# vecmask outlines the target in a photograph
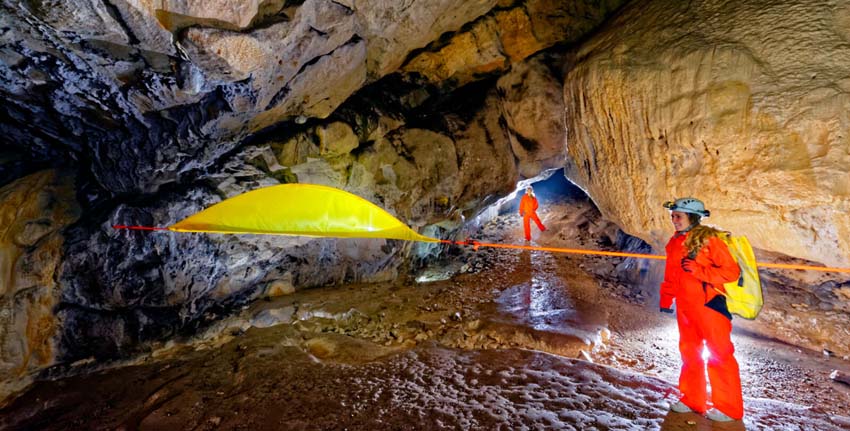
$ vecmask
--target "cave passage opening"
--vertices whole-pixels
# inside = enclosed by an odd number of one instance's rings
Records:
[[[463,228],[463,237],[474,238],[474,232],[479,231],[480,227],[498,216],[518,213],[520,199],[527,186],[532,186],[542,209],[549,203],[570,200],[587,200],[592,202],[587,194],[579,187],[568,179],[565,174],[563,168],[543,171],[538,176],[518,181],[513,191],[482,210],[465,224]]]
[[[557,231],[565,219],[578,219],[582,225],[574,228],[586,231],[589,225],[607,225],[611,227],[606,234],[598,235],[590,242],[581,244],[589,250],[618,248],[632,245],[625,239],[633,239],[640,243],[642,253],[652,250],[647,245],[638,239],[622,233],[619,228],[607,221],[601,219],[601,215],[590,197],[579,187],[568,179],[562,168],[546,170],[536,176],[518,181],[511,192],[497,199],[491,204],[480,210],[472,217],[463,220],[461,225],[450,235],[451,240],[461,243],[468,242],[479,242],[489,249],[497,243],[506,247],[527,247],[541,244],[523,241],[522,226],[522,218],[519,214],[519,205],[527,187],[531,186],[540,205],[538,211],[542,217],[553,221]],[[447,279],[462,269],[452,266],[457,265],[457,255],[464,253],[463,247],[453,246],[449,247],[433,244],[420,244],[417,257],[423,260],[420,269],[415,276],[417,282],[428,282]],[[581,215],[571,214],[570,208],[578,204],[582,208]],[[535,241],[542,232],[533,227]],[[434,232],[425,233],[437,236]]]

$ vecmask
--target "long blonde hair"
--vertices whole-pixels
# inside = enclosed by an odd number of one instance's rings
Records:
[[[711,237],[716,237],[720,238],[725,235],[726,236],[731,235],[731,232],[720,230],[713,227],[699,224],[691,228],[685,242],[685,246],[689,253],[689,256],[696,256],[698,253]]]

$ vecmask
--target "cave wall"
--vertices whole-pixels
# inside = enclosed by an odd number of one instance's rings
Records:
[[[276,236],[157,233],[114,230],[112,224],[169,225],[225,199],[260,187],[277,184],[279,179],[334,186],[348,190],[377,203],[416,228],[442,235],[459,226],[463,210],[471,211],[483,203],[481,196],[511,191],[517,175],[510,144],[495,101],[492,106],[455,125],[457,129],[439,131],[401,126],[361,147],[358,138],[346,123],[334,122],[312,126],[282,142],[273,141],[244,148],[227,159],[221,172],[208,176],[204,184],[160,193],[154,202],[143,200],[117,205],[101,222],[81,222],[66,230],[66,253],[60,278],[62,297],[57,309],[63,323],[60,348],[62,362],[93,357],[100,360],[117,358],[154,348],[157,343],[188,334],[253,300],[315,286],[396,280],[418,245],[395,240],[327,239]],[[483,99],[498,97],[493,89]]]
[[[212,2],[175,1],[41,2],[3,0],[0,4],[0,177],[4,195],[30,201],[34,182],[55,196],[59,207],[75,209],[51,216],[50,248],[9,246],[4,268],[18,280],[45,279],[40,289],[19,289],[4,277],[4,319],[1,339],[4,349],[1,398],[46,366],[126,357],[155,348],[168,340],[187,335],[250,301],[312,286],[396,279],[415,256],[435,250],[400,242],[130,232],[111,229],[112,224],[167,225],[221,200],[255,188],[285,182],[312,182],[340,187],[371,200],[427,234],[448,235],[467,217],[513,188],[517,180],[560,165],[563,137],[560,55],[554,51],[529,59],[539,51],[577,42],[615,10],[622,1],[457,1],[414,2],[339,0]],[[29,216],[16,212],[18,200],[4,198],[2,213],[13,225],[27,225]],[[26,330],[25,321],[43,322],[37,332]],[[39,206],[32,214],[53,211]],[[29,265],[37,257],[48,263]]]
[[[75,201],[74,184],[69,175],[50,171],[44,171],[21,179],[0,189],[0,370],[0,397],[26,386],[31,380],[32,373],[52,364],[57,354],[57,334],[61,325],[54,309],[60,301],[63,286],[56,280],[64,253],[64,229],[78,219],[80,210]]]
[[[6,146],[33,164],[54,166],[70,159],[85,166],[100,186],[114,194],[151,193],[168,184],[189,182],[203,176],[205,169],[239,147],[247,136],[276,125],[325,118],[363,87],[397,71],[423,79],[419,83],[449,91],[488,74],[500,73],[532,54],[553,45],[578,40],[623,2],[619,0],[593,1],[434,0],[429,2],[292,0],[258,2],[130,1],[94,2],[90,1],[40,2],[6,0],[0,3],[0,91],[5,102],[0,107],[0,126]],[[454,72],[435,75],[430,69],[444,69],[443,62],[463,64],[451,68]],[[0,169],[0,180],[23,170],[9,166]],[[501,58],[497,66],[485,66],[491,55]],[[420,60],[438,54],[440,60]]]
[[[32,146],[30,135],[38,138],[32,151],[44,157],[67,153],[79,158],[92,157],[92,172],[103,186],[113,192],[155,191],[161,185],[180,180],[184,173],[207,165],[236,147],[251,132],[297,117],[325,117],[361,87],[398,68],[410,51],[423,47],[445,32],[452,32],[493,8],[496,0],[415,2],[354,2],[322,0],[255,2],[155,2],[139,1],[93,2],[79,0],[53,3],[6,1],[2,3],[4,96],[8,99],[0,123],[12,143],[25,148]],[[451,15],[433,12],[452,9]]]
[[[837,1],[730,2],[716,0],[699,2],[639,1],[629,6],[580,49],[564,83],[568,140],[566,152],[568,176],[589,192],[605,216],[617,222],[625,231],[661,248],[670,234],[668,215],[660,204],[677,197],[694,196],[705,201],[712,214],[708,222],[748,237],[756,247],[834,266],[850,266],[850,206],[850,76],[846,70],[850,60],[850,5]]]
[[[319,285],[398,279],[414,257],[435,250],[401,242],[128,232],[111,229],[112,224],[167,225],[221,200],[255,188],[287,182],[313,182],[347,189],[385,208],[423,233],[449,236],[469,216],[514,188],[516,181],[565,164],[568,176],[589,193],[605,217],[659,248],[671,233],[663,201],[691,193],[705,200],[713,213],[710,222],[748,237],[759,248],[827,264],[848,265],[848,196],[850,192],[847,79],[850,7],[838,2],[633,2],[597,33],[591,33],[622,1],[494,1],[382,2],[351,0],[171,2],[35,2],[6,0],[0,3],[0,167],[2,236],[0,341],[3,345],[0,396],[23,386],[34,373],[54,364],[127,357],[191,333],[250,301]],[[787,341],[815,348],[836,343],[847,329],[846,280],[818,277],[807,289],[771,297],[764,319]],[[796,281],[771,273],[767,283],[790,286]],[[834,331],[804,331],[813,321],[826,322]],[[782,309],[783,300],[800,306]]]
[[[515,188],[516,181],[565,164],[568,176],[589,193],[605,217],[659,249],[672,232],[661,202],[690,193],[705,200],[714,214],[708,221],[749,237],[756,247],[818,262],[847,266],[850,198],[847,78],[850,7],[838,2],[633,2],[597,33],[589,33],[622,3],[618,1],[492,1],[382,2],[351,0],[168,2],[6,2],[0,3],[0,185],[0,230],[0,344],[0,396],[25,384],[34,373],[54,364],[128,357],[194,332],[250,301],[314,286],[398,279],[418,255],[437,252],[427,246],[389,241],[130,232],[111,229],[112,224],[168,225],[219,201],[259,187],[290,182],[327,184],[364,196],[427,235],[449,236],[471,215]],[[762,320],[775,327],[779,338],[807,347],[833,346],[847,335],[847,280],[820,276],[807,281],[811,288],[788,289],[772,297]],[[765,278],[771,289],[800,282],[773,272]],[[833,329],[806,332],[814,321]]]

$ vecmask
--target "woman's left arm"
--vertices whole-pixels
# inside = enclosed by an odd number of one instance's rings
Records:
[[[712,236],[694,260],[694,265],[690,265],[692,275],[698,279],[716,285],[721,285],[725,283],[737,280],[740,275],[740,268],[731,255],[725,243],[720,239]]]

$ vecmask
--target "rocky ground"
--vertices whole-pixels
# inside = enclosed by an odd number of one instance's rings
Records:
[[[70,369],[55,369],[0,413],[1,429],[414,429],[757,429],[818,430],[849,429],[850,386],[829,377],[850,371],[847,359],[790,346],[746,330],[733,333],[742,374],[747,417],[744,421],[720,426],[693,414],[668,414],[667,401],[676,397],[675,384],[679,365],[675,319],[657,312],[650,279],[655,270],[645,266],[630,284],[615,275],[623,260],[523,250],[451,248],[445,260],[422,270],[415,281],[313,289],[255,303],[191,341],[170,343],[126,366],[95,369],[93,364],[78,364]],[[613,246],[616,228],[601,221],[589,201],[567,200],[546,206],[541,215],[549,230],[536,236],[531,245],[596,248]],[[511,214],[494,218],[473,235],[480,242],[521,243],[520,221]]]

